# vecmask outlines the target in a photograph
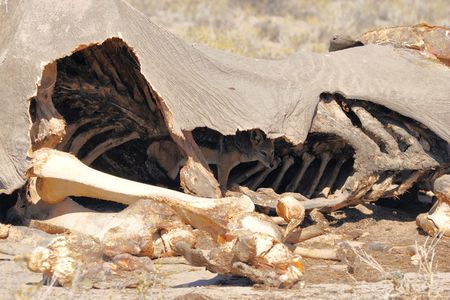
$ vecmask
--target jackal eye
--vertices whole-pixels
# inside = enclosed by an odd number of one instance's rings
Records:
[[[263,156],[267,158],[268,156],[269,158],[269,153],[267,151],[263,150],[260,151],[260,152]]]

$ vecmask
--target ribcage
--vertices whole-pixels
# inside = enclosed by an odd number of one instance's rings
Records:
[[[263,187],[273,188],[277,193],[290,192],[299,193],[308,198],[326,198],[333,199],[346,193],[346,199],[338,207],[361,201],[374,201],[382,197],[398,197],[418,182],[426,184],[433,174],[445,172],[449,165],[450,157],[448,144],[422,125],[411,119],[369,102],[345,99],[338,95],[327,95],[323,94],[307,140],[303,145],[293,146],[281,140],[277,142],[277,155],[272,168],[265,168],[258,164],[237,167],[234,171],[231,184],[243,184],[254,190]]]
[[[414,184],[449,168],[449,145],[424,126],[414,120],[395,113],[388,109],[370,102],[346,99],[339,95],[322,94],[307,140],[302,145],[291,145],[283,139],[275,140],[275,159],[269,168],[258,162],[244,163],[233,169],[228,186],[235,184],[247,186],[254,190],[268,186],[278,193],[291,192],[300,194],[308,198],[319,198],[332,199],[344,195],[346,200],[335,206],[340,207],[363,200],[372,201],[384,197],[395,197],[401,195]],[[57,61],[57,77],[52,97],[53,105],[67,124],[65,137],[57,147],[61,150],[73,153],[85,163],[105,172],[138,181],[180,189],[179,180],[168,176],[166,171],[158,161],[158,157],[148,157],[147,147],[156,141],[171,139],[151,88],[140,72],[139,62],[131,50],[120,39],[110,39],[99,45],[94,45],[74,53]],[[39,120],[39,103],[35,103],[30,109],[33,120]]]
[[[103,171],[133,180],[149,183],[156,183],[159,174],[150,175],[145,165],[147,145],[152,141],[168,135],[162,116],[157,108],[151,89],[140,72],[139,62],[131,50],[120,39],[110,39],[99,45],[94,45],[74,53],[57,61],[57,77],[53,93],[52,101],[55,108],[65,121],[66,125],[66,132],[64,138],[57,148],[75,155],[86,164]],[[37,113],[31,109],[32,116]]]

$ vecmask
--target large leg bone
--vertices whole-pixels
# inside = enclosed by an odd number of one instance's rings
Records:
[[[300,170],[289,184],[286,189],[286,191],[291,192],[295,192],[298,188],[298,186],[306,171],[315,158],[315,156],[305,152],[302,156],[302,165]]]
[[[274,191],[278,191],[280,185],[282,180],[283,180],[284,176],[288,170],[294,163],[294,159],[293,157],[288,155],[288,156],[283,157],[281,170],[279,172],[273,184],[272,183],[272,187]]]
[[[108,200],[126,204],[131,204],[140,199],[147,199],[167,204],[173,209],[189,224],[196,228],[205,230],[214,236],[224,233],[229,219],[235,212],[250,212],[254,210],[254,203],[247,196],[214,199],[198,197],[167,189],[123,179],[97,171],[83,164],[72,155],[55,150],[47,149],[42,149],[34,152],[33,167],[33,175],[38,177],[36,186],[39,194],[43,200],[49,203],[57,203],[69,196],[81,196]]]
[[[154,257],[170,254],[174,250],[168,245],[164,245],[175,233],[184,235],[188,241],[192,231],[191,227],[184,224],[179,216],[167,205],[146,200],[140,200],[118,213],[109,213],[92,211],[78,204],[67,197],[64,201],[50,206],[45,220],[32,220],[29,225],[49,233],[63,233],[68,231],[87,235],[96,239],[102,243],[105,252],[118,254],[125,253],[136,255]]]
[[[438,199],[429,212],[425,214],[421,214],[417,217],[416,222],[424,231],[431,235],[435,235],[441,233],[446,236],[450,238],[450,175],[443,175],[435,181],[434,186],[434,192]]]
[[[320,154],[321,163],[320,164],[319,169],[309,189],[307,194],[305,196],[309,198],[310,197],[312,196],[319,183],[328,164],[332,157],[331,153],[327,152],[324,152]]]

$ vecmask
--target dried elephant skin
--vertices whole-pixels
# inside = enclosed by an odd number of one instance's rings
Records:
[[[0,152],[0,191],[9,193],[23,185],[26,179],[26,171],[30,166],[28,157],[31,146],[29,135],[30,121],[28,99],[37,95],[36,82],[42,86],[52,84],[39,81],[44,65],[77,51],[112,38],[119,38],[131,49],[137,59],[138,68],[149,85],[149,89],[161,111],[169,131],[183,140],[183,131],[190,131],[198,127],[207,127],[225,134],[233,134],[238,130],[259,128],[271,138],[283,136],[295,144],[305,141],[321,92],[339,92],[347,98],[369,100],[420,122],[448,142],[450,138],[449,71],[446,67],[427,60],[406,49],[395,49],[389,46],[372,45],[348,49],[328,54],[297,54],[280,61],[270,61],[239,57],[197,45],[189,45],[152,23],[140,13],[122,1],[91,1],[76,3],[65,1],[11,1],[0,7],[0,100],[2,104],[1,118],[3,125]],[[49,124],[55,121],[48,117]]]

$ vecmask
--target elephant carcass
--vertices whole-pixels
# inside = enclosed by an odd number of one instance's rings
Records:
[[[369,100],[422,123],[445,141],[450,140],[448,113],[448,69],[418,57],[414,52],[385,46],[370,45],[327,54],[297,54],[282,61],[269,61],[238,57],[198,45],[189,45],[155,25],[125,2],[89,1],[79,5],[51,1],[35,2],[8,1],[8,6],[2,5],[1,48],[1,67],[2,118],[4,131],[1,147],[1,191],[9,193],[22,186],[26,179],[31,145],[29,130],[32,121],[38,121],[43,131],[47,125],[51,128],[58,116],[46,103],[52,98],[52,84],[57,84],[59,79],[50,69],[48,80],[40,80],[45,66],[54,61],[66,72],[61,76],[75,75],[88,65],[89,71],[85,85],[77,87],[76,82],[69,82],[53,93],[83,90],[79,97],[84,100],[84,111],[79,103],[70,119],[66,117],[66,130],[70,133],[91,121],[91,127],[105,123],[115,125],[111,120],[115,117],[123,128],[108,128],[113,133],[120,132],[124,135],[139,128],[139,135],[151,139],[169,133],[187,143],[185,132],[201,127],[206,127],[227,135],[235,134],[236,130],[259,128],[271,138],[283,137],[295,145],[305,141],[321,94],[338,92],[349,99]],[[89,93],[103,95],[103,101],[88,107]],[[29,120],[29,99],[33,99],[31,105],[37,111],[35,120]],[[128,115],[130,126],[115,115]],[[113,91],[97,86],[101,83],[114,87]],[[188,145],[182,145],[183,151],[194,152]],[[101,104],[112,98],[116,99],[106,107]],[[39,94],[34,83],[38,83],[42,90]],[[48,132],[59,135],[60,129]],[[93,18],[93,12],[104,11]],[[122,98],[114,92],[129,95]],[[117,68],[122,62],[127,68]],[[36,9],[27,9],[36,3]],[[120,101],[124,101],[129,105],[125,107]],[[131,140],[134,136],[129,136],[124,140]],[[57,16],[51,13],[58,10]],[[71,58],[63,63],[64,58]]]
[[[302,203],[306,209],[319,208],[334,209],[366,200],[374,201],[385,195],[397,196],[420,179],[436,170],[438,175],[447,166],[450,119],[450,75],[447,67],[425,58],[414,51],[387,46],[371,45],[325,54],[297,54],[278,62],[239,57],[198,45],[190,45],[155,25],[123,1],[86,1],[79,3],[64,1],[11,1],[0,9],[0,94],[2,106],[0,117],[3,123],[0,147],[0,190],[5,194],[24,187],[20,194],[26,202],[43,191],[42,174],[35,170],[30,158],[47,147],[73,153],[83,162],[99,170],[133,180],[183,190],[199,197],[219,198],[221,193],[194,135],[196,129],[203,128],[223,136],[236,135],[237,131],[261,130],[275,142],[275,164],[256,171],[242,182],[253,187],[272,186],[279,192],[291,192],[298,198],[313,198]],[[147,150],[155,142],[172,141],[186,162],[177,179],[169,177]],[[220,272],[245,272],[240,269],[221,269],[209,258],[198,256],[203,263]],[[110,187],[102,185],[103,193],[74,195],[111,199]],[[235,168],[248,175],[254,166],[241,165]],[[57,175],[72,171],[63,163],[52,165],[61,168]],[[192,254],[184,244],[179,244],[179,252]],[[246,242],[246,235],[235,234],[235,238]],[[95,182],[83,182],[87,186],[96,184],[96,176],[90,176]],[[170,191],[169,195],[182,198],[178,192]],[[242,256],[240,262],[255,263]],[[50,182],[64,178],[50,178]],[[272,245],[284,245],[278,241]]]

